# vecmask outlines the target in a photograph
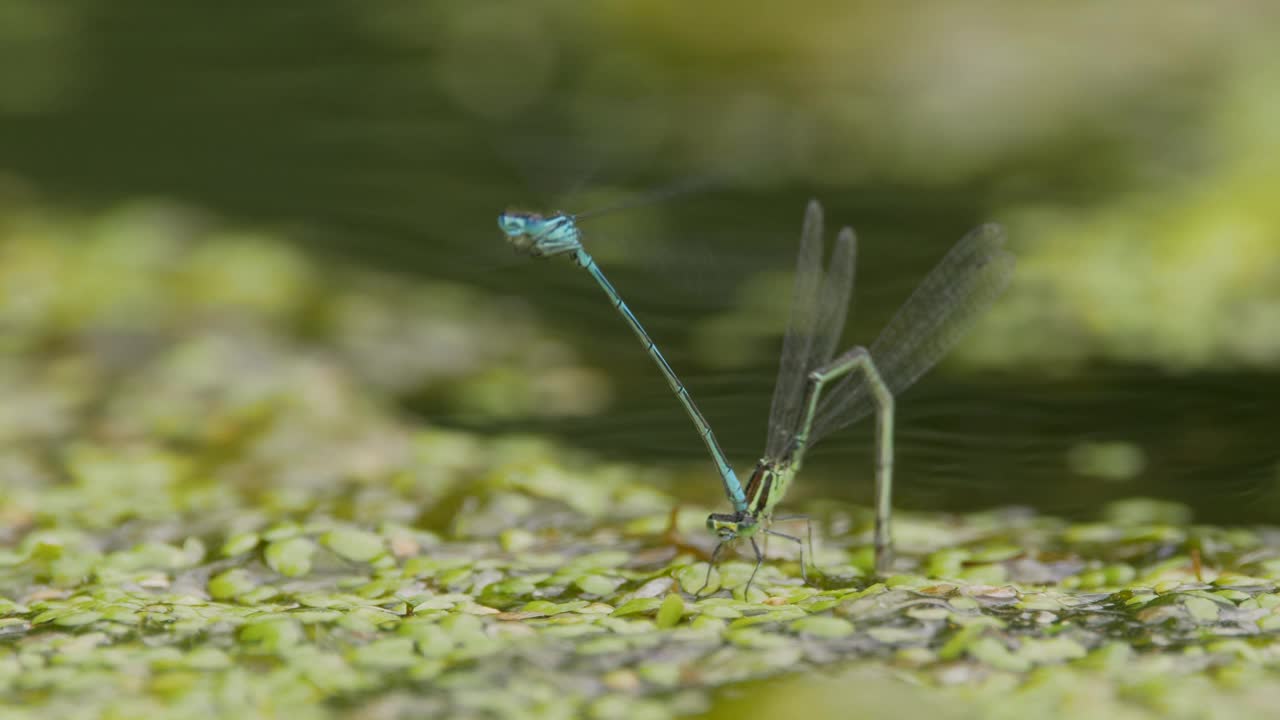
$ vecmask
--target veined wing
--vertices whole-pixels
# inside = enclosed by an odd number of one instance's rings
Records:
[[[829,361],[834,352],[847,316],[854,278],[855,240],[852,230],[846,227],[839,234],[829,270],[824,273],[822,265],[824,252],[822,207],[813,199],[806,208],[796,269],[789,322],[784,338],[779,370],[769,418],[766,457],[781,458],[788,452],[800,418],[808,373]]]
[[[958,242],[929,274],[892,318],[870,348],[870,353],[882,378],[896,397],[945,356],[969,329],[973,323],[1006,289],[1014,271],[1015,257],[1005,247],[1006,234],[1000,225],[988,224],[972,230]],[[811,436],[813,442],[866,416],[875,408],[866,383],[860,372],[841,379],[821,399]]]

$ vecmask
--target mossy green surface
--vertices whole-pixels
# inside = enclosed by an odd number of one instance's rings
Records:
[[[313,718],[524,717],[661,718],[709,712],[728,717],[846,716],[914,712],[944,717],[1261,717],[1280,700],[1280,533],[1189,525],[1184,508],[1144,500],[1115,505],[1096,523],[1074,524],[1021,511],[898,518],[899,559],[889,578],[870,575],[868,512],[833,508],[815,520],[819,541],[810,584],[803,583],[795,549],[779,542],[747,593],[751,562],[733,557],[711,570],[710,597],[692,597],[707,577],[704,507],[680,507],[652,481],[659,471],[601,463],[532,437],[483,438],[434,428],[394,410],[393,394],[445,385],[497,412],[589,412],[595,399],[557,397],[559,385],[482,390],[494,373],[537,361],[503,377],[592,376],[565,352],[521,353],[519,348],[556,346],[527,322],[513,336],[499,311],[455,288],[429,289],[319,268],[283,244],[211,232],[192,240],[190,218],[159,208],[139,208],[90,221],[54,221],[35,212],[8,218],[0,236],[0,322],[4,326],[0,383],[0,707],[4,718]]]

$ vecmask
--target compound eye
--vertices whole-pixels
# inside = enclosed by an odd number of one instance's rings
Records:
[[[515,215],[504,214],[499,217],[499,224],[504,233],[511,235],[515,235],[522,234],[525,230],[526,225],[524,219]]]

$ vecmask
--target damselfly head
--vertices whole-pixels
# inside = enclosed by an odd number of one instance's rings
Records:
[[[736,512],[734,513],[714,513],[709,515],[706,523],[708,530],[715,534],[722,541],[729,541],[741,537],[749,537],[755,534],[758,525],[757,518],[745,512]]]
[[[498,225],[506,237],[507,241],[518,251],[529,255],[538,256],[542,254],[539,250],[535,230],[542,225],[542,216],[532,213],[510,210],[500,214],[498,218]]]
[[[508,237],[513,238],[521,235],[528,234],[530,226],[541,222],[541,216],[533,213],[510,210],[500,214],[498,218],[498,224],[500,228]]]
[[[500,214],[498,218],[498,225],[506,236],[509,243],[517,250],[535,257],[549,257],[577,251],[581,249],[580,238],[574,216],[563,213],[557,213],[547,216],[529,212],[509,210]]]

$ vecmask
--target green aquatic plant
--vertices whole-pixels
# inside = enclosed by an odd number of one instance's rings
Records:
[[[748,591],[754,563],[735,560],[709,569],[702,508],[664,493],[664,470],[611,464],[526,435],[485,437],[436,428],[394,410],[395,389],[369,360],[382,336],[335,317],[358,287],[367,316],[416,318],[417,308],[397,310],[408,289],[373,291],[366,279],[325,270],[268,238],[172,243],[172,211],[148,208],[74,221],[32,213],[0,231],[0,281],[7,287],[40,288],[39,278],[85,278],[104,263],[142,262],[162,279],[144,284],[119,272],[90,286],[92,302],[76,295],[74,282],[47,285],[43,294],[0,296],[7,332],[0,370],[0,708],[2,717],[290,718],[517,717],[659,718],[776,707],[909,712],[938,708],[942,717],[1177,717],[1208,703],[1229,715],[1248,717],[1273,704],[1280,646],[1280,541],[1274,531],[1193,526],[1186,508],[1139,500],[1118,504],[1089,524],[1002,510],[954,517],[904,513],[897,522],[900,575],[871,580],[873,515],[865,509],[830,505],[820,517],[815,583],[806,586],[794,548],[776,546]],[[290,297],[190,279],[262,261],[289,275]],[[459,381],[448,366],[423,364],[416,385]],[[521,359],[491,345],[478,356],[495,367]],[[483,300],[439,303],[441,314],[468,306],[483,319]],[[693,597],[710,572],[709,597]]]

